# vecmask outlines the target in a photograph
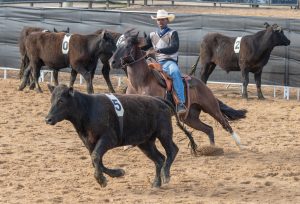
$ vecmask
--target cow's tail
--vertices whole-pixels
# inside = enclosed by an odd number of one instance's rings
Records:
[[[28,67],[29,63],[29,59],[27,55],[27,54],[26,50],[23,56],[21,56],[21,62],[19,70],[19,78],[22,79],[24,74],[25,69]]]
[[[179,128],[183,131],[190,141],[191,151],[191,152],[195,157],[197,154],[197,144],[195,142],[191,132],[190,132],[184,127],[180,121],[180,120],[176,112],[176,110],[173,104],[169,101],[165,99],[159,97],[155,97],[159,99],[169,106],[176,118],[176,123]]]
[[[196,69],[200,58],[200,53],[196,61],[196,62],[191,68],[191,70],[189,74],[190,76],[195,74]]]
[[[219,106],[221,110],[221,111],[226,118],[231,121],[241,119],[246,117],[247,110],[243,109],[239,110],[236,110],[223,103],[222,101],[218,100]]]

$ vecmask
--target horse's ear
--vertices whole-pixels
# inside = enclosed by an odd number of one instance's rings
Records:
[[[144,32],[144,38],[147,38],[147,35],[145,31]]]
[[[67,33],[70,33],[70,29],[71,28],[67,27]]]
[[[54,26],[54,30],[53,28],[54,32],[58,33],[56,32],[58,32]]]
[[[47,84],[48,88],[50,92],[51,93],[52,93],[55,87],[55,86],[50,85],[52,84]]]
[[[73,87],[70,87],[69,90],[69,94],[72,96],[74,96],[74,91]]]
[[[271,26],[266,22],[265,21],[264,25],[266,29]]]

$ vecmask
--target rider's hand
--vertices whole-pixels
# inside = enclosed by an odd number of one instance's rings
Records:
[[[150,56],[156,53],[156,50],[152,49],[151,49],[146,52],[146,56]]]

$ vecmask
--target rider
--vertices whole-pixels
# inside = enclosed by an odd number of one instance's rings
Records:
[[[184,86],[181,76],[180,70],[178,66],[178,59],[179,39],[177,31],[169,28],[167,24],[175,19],[175,14],[168,14],[168,12],[164,10],[158,10],[156,16],[151,16],[151,18],[156,20],[158,27],[157,31],[152,32],[147,36],[146,41],[146,45],[142,47],[143,50],[147,50],[152,47],[154,48],[155,52],[155,57],[158,62],[162,67],[163,71],[167,73],[171,77],[173,81],[173,87],[179,99],[179,103],[177,106],[177,113],[182,114],[186,112],[186,108],[184,104],[185,103]]]

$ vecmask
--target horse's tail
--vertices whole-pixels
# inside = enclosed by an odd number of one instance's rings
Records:
[[[233,120],[237,120],[243,118],[247,117],[246,116],[247,110],[243,109],[239,110],[236,110],[223,103],[222,101],[218,100],[218,101],[221,111],[227,119],[233,121]]]
[[[180,120],[176,112],[176,110],[173,104],[169,101],[160,97],[155,97],[157,98],[169,106],[176,118],[176,125],[183,131],[190,141],[191,148],[191,152],[195,157],[197,154],[197,144],[195,142],[193,136],[192,138],[192,133],[187,130],[182,124],[181,122],[180,124]]]
[[[21,56],[21,62],[19,70],[19,77],[21,80],[24,74],[25,69],[26,69],[29,64],[29,59],[27,55],[27,52],[25,51],[23,56]]]
[[[200,53],[196,61],[196,62],[191,68],[191,72],[189,74],[190,76],[195,74],[196,68],[198,64],[200,57]]]

